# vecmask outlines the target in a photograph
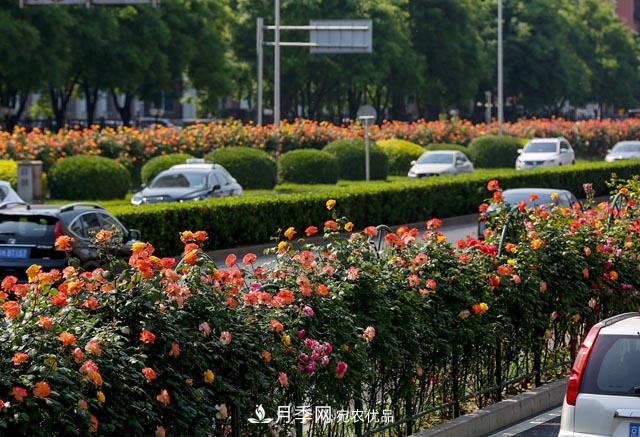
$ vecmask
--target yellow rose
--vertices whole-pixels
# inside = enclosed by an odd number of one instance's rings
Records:
[[[290,335],[286,334],[285,333],[282,337],[282,341],[283,345],[288,346],[286,347],[290,346],[291,342],[291,338]]]
[[[331,210],[335,207],[336,203],[336,200],[332,199],[330,199],[326,201],[326,206],[327,210]]]
[[[106,398],[103,392],[101,391],[97,391],[96,397],[98,401],[98,402],[103,403],[105,402]]]
[[[344,229],[349,232],[351,232],[353,230],[354,226],[355,225],[351,222],[348,222],[344,225]]]
[[[204,373],[204,381],[207,383],[212,383],[215,379],[215,373],[209,369],[207,369]]]

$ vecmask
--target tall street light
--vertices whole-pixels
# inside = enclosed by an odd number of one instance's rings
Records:
[[[275,36],[274,41],[275,44],[274,49],[274,124],[277,131],[280,126],[280,103],[281,105],[280,96],[280,0],[275,0],[275,27],[274,32]]]
[[[503,133],[504,111],[503,79],[503,28],[502,5],[502,0],[498,0],[498,24],[497,71],[498,80],[497,89],[497,110],[499,133],[501,136]]]

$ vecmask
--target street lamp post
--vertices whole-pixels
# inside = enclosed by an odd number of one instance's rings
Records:
[[[498,0],[498,24],[497,47],[497,77],[498,81],[497,88],[497,116],[498,120],[499,134],[503,135],[504,107],[503,82],[503,19],[502,0]]]
[[[276,130],[279,130],[280,124],[280,103],[281,105],[280,96],[280,30],[280,0],[275,0],[275,15],[274,44],[275,42],[274,51],[274,125]]]

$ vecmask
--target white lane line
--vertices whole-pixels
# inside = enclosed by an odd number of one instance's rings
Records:
[[[561,416],[562,407],[561,406],[552,410],[518,424],[494,434],[488,437],[507,437],[516,436],[521,433]]]

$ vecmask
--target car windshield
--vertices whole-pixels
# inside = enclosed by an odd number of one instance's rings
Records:
[[[54,230],[57,219],[48,216],[3,214],[0,217],[0,244],[5,244],[13,242],[21,244],[36,243],[44,241],[48,243],[54,240]]]
[[[612,335],[603,335],[598,338],[586,367],[581,392],[595,394],[628,396],[635,395],[635,388],[640,386],[640,346],[640,338],[637,334],[632,336]]]
[[[184,172],[182,173],[173,173],[162,175],[153,180],[149,188],[201,188],[206,186],[207,178],[207,174],[200,172],[191,172],[193,173]]]
[[[454,160],[454,155],[449,153],[426,153],[419,158],[417,162],[419,164],[452,164]]]
[[[555,153],[557,150],[557,142],[530,142],[526,147],[524,151],[526,153]]]
[[[615,145],[612,151],[617,152],[640,152],[640,143],[630,143],[622,142],[624,143],[619,143]]]
[[[504,202],[510,205],[517,205],[521,201],[526,201],[528,206],[537,206],[550,203],[556,204],[564,198],[564,196],[559,196],[558,200],[554,201],[551,197],[551,193],[538,193],[533,191],[531,192],[513,192],[505,191],[503,195]],[[537,195],[537,199],[532,201],[530,196],[533,194]]]

